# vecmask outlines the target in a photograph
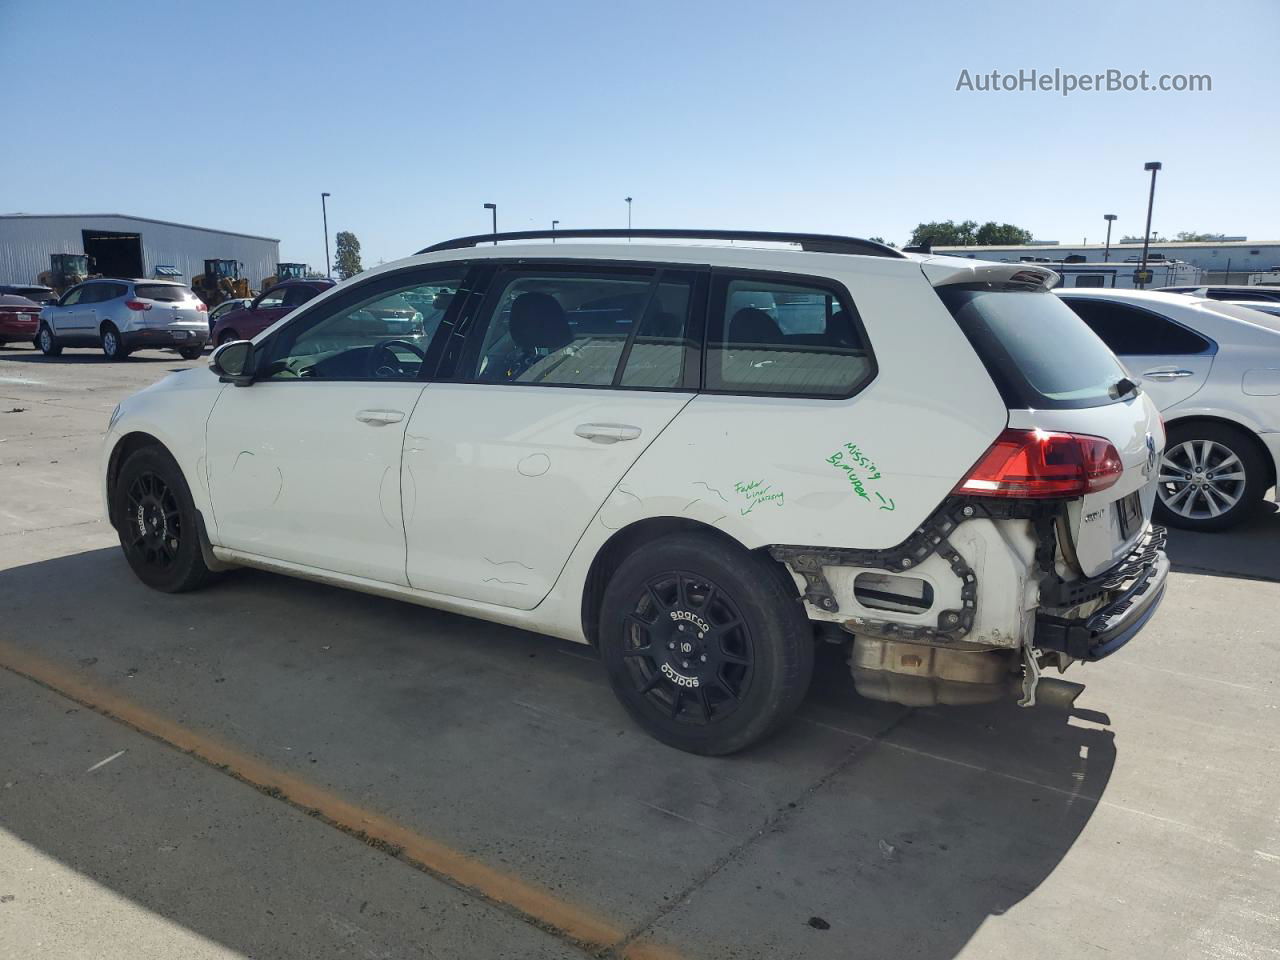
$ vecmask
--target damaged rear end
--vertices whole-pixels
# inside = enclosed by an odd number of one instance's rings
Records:
[[[859,693],[872,698],[916,705],[979,703],[1015,695],[1024,706],[1046,701],[1067,707],[1083,688],[1042,674],[1112,654],[1142,630],[1162,600],[1168,573],[1163,530],[1150,522],[1164,431],[1158,412],[1103,343],[1049,289],[1058,278],[1050,270],[1019,264],[991,264],[951,258],[925,258],[920,266],[982,361],[1008,408],[1008,424],[948,496],[906,542],[886,551],[778,546],[770,549],[801,583],[810,616],[852,635],[851,669]]]

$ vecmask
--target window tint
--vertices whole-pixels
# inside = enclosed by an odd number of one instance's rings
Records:
[[[163,302],[177,302],[194,298],[194,294],[185,287],[168,284],[136,284],[134,290],[137,298]]]
[[[684,383],[684,371],[697,346],[687,338],[693,274],[683,271],[666,271],[661,275],[639,271],[628,273],[589,269],[570,272],[506,271],[495,276],[482,322],[483,338],[477,356],[463,368],[462,378],[493,382],[592,386],[677,387]]]
[[[873,369],[852,304],[841,300],[834,290],[808,285],[736,277],[723,279],[718,302],[724,303],[714,318],[707,343],[706,388],[731,392],[795,394],[839,397],[848,396],[869,378]]]
[[[282,306],[284,297],[288,290],[288,287],[276,287],[265,293],[257,303],[257,308],[274,308]]]
[[[1105,279],[1103,275],[1099,274],[1081,274],[1076,276],[1074,287],[1088,287],[1099,288],[1105,286]]]
[[[1111,351],[1057,295],[1042,291],[1012,290],[987,283],[939,287],[938,295],[956,319],[1011,409],[1038,408],[1074,408],[1104,405],[1113,401],[1110,388],[1126,373]]]
[[[365,379],[416,380],[432,339],[449,304],[462,282],[462,273],[453,278],[380,292],[356,303],[311,318],[305,314],[287,324],[268,346],[269,359],[260,367],[259,379],[281,380],[304,379],[341,380]]]
[[[1144,310],[1109,301],[1064,298],[1064,300],[1117,355],[1191,355],[1205,353],[1210,347],[1210,343],[1198,334],[1167,319]]]
[[[300,306],[317,296],[319,291],[309,286],[298,285],[285,288],[282,305],[289,308]]]

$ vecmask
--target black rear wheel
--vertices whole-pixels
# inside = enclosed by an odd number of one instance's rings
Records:
[[[185,360],[193,360],[199,358],[203,352],[203,347],[198,348],[183,348],[179,350],[180,356]]]
[[[807,691],[812,671],[813,635],[794,591],[770,562],[706,534],[679,534],[654,542],[625,560],[611,579],[602,606],[600,648],[614,691],[632,716],[657,739],[689,752],[713,755],[741,750],[777,729],[799,705]]]
[[[139,579],[149,586],[165,592],[181,592],[201,587],[211,576],[202,554],[195,508],[187,485],[175,461],[162,448],[146,447],[131,454],[122,466],[113,489],[113,516],[127,561]]]
[[[104,354],[108,359],[116,361],[127,359],[129,352],[119,331],[112,324],[108,323],[103,326],[101,333],[101,343]]]

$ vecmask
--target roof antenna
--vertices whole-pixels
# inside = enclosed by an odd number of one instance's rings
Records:
[[[907,253],[928,254],[932,253],[933,236],[927,236],[918,244],[914,246],[906,246],[902,248],[903,252]]]

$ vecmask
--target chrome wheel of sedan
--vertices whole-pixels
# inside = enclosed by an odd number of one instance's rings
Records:
[[[1166,508],[1184,518],[1198,520],[1220,517],[1237,506],[1243,497],[1247,478],[1244,465],[1238,455],[1228,447],[1213,440],[1204,439],[1185,441],[1167,449],[1162,457],[1159,478],[1159,496]]]

